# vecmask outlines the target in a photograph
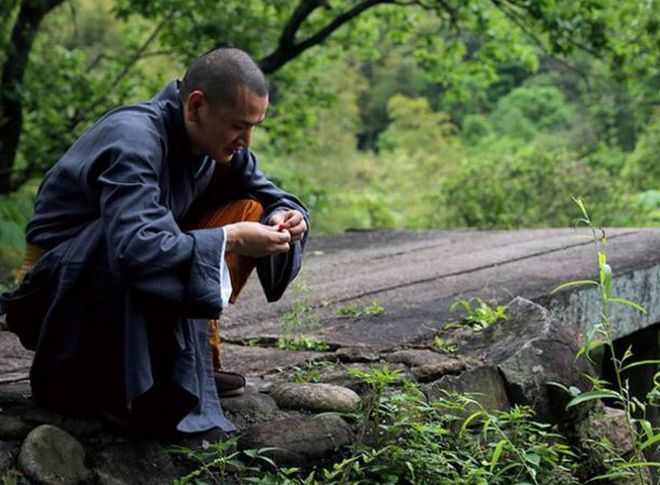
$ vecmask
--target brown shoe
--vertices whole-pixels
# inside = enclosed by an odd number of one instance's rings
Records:
[[[246,380],[241,374],[220,370],[214,370],[214,375],[217,391],[219,397],[231,397],[243,394],[245,390]]]

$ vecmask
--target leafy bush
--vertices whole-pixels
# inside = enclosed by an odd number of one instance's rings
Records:
[[[622,222],[625,205],[622,183],[609,177],[606,173],[592,168],[574,154],[553,143],[553,139],[542,139],[529,147],[521,149],[510,155],[498,155],[491,159],[472,160],[465,163],[461,171],[443,184],[441,196],[445,203],[454,213],[452,224],[488,228],[497,227],[504,228],[544,226],[566,226],[571,224],[571,196],[577,193],[592,200],[597,212],[596,216],[606,225],[616,224]]]
[[[623,170],[623,174],[634,188],[642,191],[657,189],[660,187],[660,111],[656,111],[650,122],[640,137],[635,149],[627,160]]]
[[[573,115],[573,108],[565,102],[562,92],[554,86],[543,86],[528,84],[515,89],[506,96],[500,99],[490,117],[493,128],[501,135],[531,140],[538,131],[556,129],[567,123]]]
[[[0,288],[6,288],[14,284],[17,272],[21,265],[25,246],[24,233],[25,227],[32,213],[33,206],[34,188],[26,187],[23,191],[0,197]]]

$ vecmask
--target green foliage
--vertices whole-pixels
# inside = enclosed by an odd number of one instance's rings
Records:
[[[660,429],[654,427],[646,418],[647,407],[656,405],[654,398],[656,392],[659,372],[655,374],[654,387],[647,397],[647,402],[643,402],[631,394],[627,378],[624,380],[623,373],[627,370],[644,365],[656,366],[660,364],[660,360],[632,362],[633,354],[629,347],[623,355],[616,355],[614,343],[613,325],[610,309],[612,305],[623,305],[645,314],[645,309],[635,302],[614,296],[612,292],[612,269],[607,260],[606,247],[607,240],[605,234],[594,225],[582,199],[573,199],[581,212],[577,223],[587,228],[594,246],[598,271],[598,281],[587,280],[568,282],[559,286],[555,291],[579,285],[592,285],[597,287],[601,308],[599,321],[593,323],[585,338],[585,342],[578,353],[578,357],[583,356],[591,360],[591,353],[596,347],[605,346],[610,352],[615,381],[613,386],[601,379],[591,379],[592,389],[584,392],[575,388],[565,389],[572,397],[566,407],[571,407],[589,401],[605,399],[611,399],[624,411],[626,432],[632,439],[633,449],[629,456],[622,456],[623,450],[618,450],[608,447],[609,453],[614,453],[617,459],[607,466],[600,480],[612,477],[625,478],[645,484],[644,468],[660,467],[660,463],[648,463],[643,453],[645,449],[660,443]]]
[[[337,364],[331,361],[321,360],[315,360],[317,361],[308,362],[301,366],[294,366],[291,368],[293,371],[292,378],[293,382],[300,383],[314,383],[319,382],[321,375],[321,370],[327,368],[333,367]]]
[[[312,351],[324,351],[329,350],[329,346],[305,334],[318,328],[320,323],[318,314],[311,298],[311,289],[305,282],[301,274],[292,286],[291,291],[293,303],[289,309],[281,317],[282,335],[277,341],[277,347],[284,350],[299,351],[309,350]]]
[[[527,140],[531,140],[541,131],[556,129],[566,125],[572,116],[574,109],[564,101],[563,93],[556,87],[531,84],[526,84],[512,91],[498,101],[495,109],[490,116],[491,125],[497,134],[514,138],[521,138]]]
[[[18,271],[21,266],[25,248],[24,229],[32,213],[32,207],[35,188],[27,185],[22,191],[5,196],[0,196],[0,275],[0,289],[5,289],[13,285]]]
[[[326,351],[330,349],[329,345],[318,341],[312,337],[301,335],[294,336],[284,336],[277,339],[277,347],[283,350],[296,351]]]
[[[622,184],[601,171],[593,169],[575,154],[567,150],[550,138],[542,139],[528,147],[515,150],[513,154],[497,154],[496,150],[492,157],[466,163],[456,175],[443,184],[442,197],[454,212],[454,224],[481,227],[500,227],[504,228],[569,225],[570,196],[578,193],[593,200],[597,207],[596,214],[607,225],[615,224],[623,218],[624,200],[622,196]]]
[[[433,339],[434,347],[442,353],[454,353],[457,349],[457,344],[451,343],[447,341],[443,338],[437,335]]]
[[[631,186],[640,191],[651,190],[657,190],[660,186],[660,111],[656,111],[640,137],[635,149],[628,158],[623,171],[623,175],[628,179]]]
[[[349,304],[338,309],[338,314],[342,316],[348,316],[357,318],[362,317],[381,316],[387,311],[380,301],[374,300],[369,304],[360,306],[354,303]]]
[[[396,94],[390,98],[387,105],[389,117],[391,121],[388,127],[380,136],[378,140],[378,145],[381,150],[392,151],[398,150],[413,151],[422,151],[426,153],[432,153],[446,149],[449,144],[450,147],[457,132],[456,128],[445,113],[432,113],[428,100],[424,98],[411,99],[402,95]]]
[[[377,427],[379,438],[375,446],[356,446],[349,455],[334,464],[306,475],[287,469],[261,473],[259,483],[329,484],[388,483],[451,483],[462,484],[487,483],[491,484],[530,483],[579,484],[573,473],[577,457],[558,434],[551,431],[547,425],[533,421],[533,412],[529,408],[517,407],[506,413],[489,413],[482,409],[466,419],[457,416],[476,401],[467,396],[452,395],[429,404],[416,387],[407,387],[402,391],[380,396],[376,406],[365,408],[361,421],[370,416]],[[276,482],[283,479],[281,473],[286,473],[287,482]],[[258,479],[242,476],[246,482]],[[477,422],[479,427],[472,429]]]
[[[450,308],[450,313],[459,307],[463,310],[464,314],[462,319],[455,323],[450,321],[449,325],[466,326],[471,328],[476,331],[482,330],[499,321],[508,320],[506,313],[506,307],[498,305],[493,301],[490,305],[479,297],[473,297],[469,299],[457,299]]]

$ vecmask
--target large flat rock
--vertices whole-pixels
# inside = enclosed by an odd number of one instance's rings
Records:
[[[559,316],[566,315],[586,328],[598,319],[597,295],[592,291],[576,289],[550,297],[551,290],[565,281],[597,277],[597,269],[593,243],[571,229],[528,229],[515,231],[419,231],[357,232],[313,239],[310,243],[302,277],[310,290],[304,297],[315,307],[321,327],[312,334],[320,340],[337,345],[350,346],[360,345],[383,348],[393,347],[426,337],[442,326],[451,317],[449,309],[456,299],[477,296],[506,303],[515,295],[546,304]],[[615,326],[619,337],[660,320],[660,229],[608,229],[608,256],[615,275],[614,293],[637,300],[648,307],[649,314],[644,318],[625,308],[615,316],[623,321]],[[223,319],[224,336],[229,340],[278,335],[281,331],[282,316],[300,296],[289,290],[280,302],[267,304],[256,279],[252,278],[236,306],[229,309]],[[359,307],[375,300],[381,301],[387,311],[381,316],[346,317],[338,314],[339,309],[352,304]]]

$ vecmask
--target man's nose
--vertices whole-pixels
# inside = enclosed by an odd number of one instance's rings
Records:
[[[250,128],[245,129],[241,135],[239,141],[242,146],[246,148],[250,146],[251,141],[253,132],[253,127],[248,127]]]

